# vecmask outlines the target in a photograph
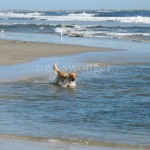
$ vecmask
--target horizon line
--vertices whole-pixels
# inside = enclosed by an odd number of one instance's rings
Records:
[[[117,11],[115,10],[121,11],[134,10],[134,11],[139,10],[145,10],[150,11],[150,9],[146,9],[140,8],[142,9],[0,9],[0,11],[11,11],[9,10],[14,11]]]

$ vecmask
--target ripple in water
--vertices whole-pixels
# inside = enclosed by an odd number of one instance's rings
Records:
[[[150,103],[149,99],[150,95],[149,91],[150,87],[150,69],[149,65],[132,65],[128,66],[112,66],[109,72],[99,72],[98,70],[93,72],[83,72],[78,74],[77,87],[74,89],[67,89],[55,86],[46,82],[35,78],[31,80],[22,81],[11,83],[0,84],[0,116],[1,120],[0,127],[0,132],[3,134],[11,134],[23,136],[44,137],[51,138],[55,137],[60,138],[75,139],[77,138],[98,141],[143,145],[149,145],[150,141],[149,139],[150,123]]]

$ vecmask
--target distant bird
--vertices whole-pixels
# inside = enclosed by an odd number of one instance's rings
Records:
[[[1,38],[5,37],[4,36],[4,30],[1,30]]]
[[[64,34],[60,33],[60,39],[62,43],[62,35]]]

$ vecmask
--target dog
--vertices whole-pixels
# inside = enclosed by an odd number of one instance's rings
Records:
[[[66,73],[59,70],[56,64],[54,64],[53,67],[54,72],[57,74],[56,80],[56,84],[63,87],[68,87],[72,88],[76,87],[76,82],[75,81],[77,76],[76,73],[72,72],[70,73]]]

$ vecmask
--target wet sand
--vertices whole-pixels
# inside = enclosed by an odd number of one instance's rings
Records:
[[[114,150],[113,148],[103,147],[92,146],[88,146],[76,144],[69,144],[50,142],[37,142],[21,140],[7,139],[8,140],[4,139],[1,139],[0,142],[0,149],[5,150],[52,150],[50,149],[55,150],[88,150],[86,149],[91,150]]]
[[[116,51],[113,49],[104,48],[100,48],[81,46],[73,45],[55,44],[42,43],[30,42],[13,41],[7,40],[0,40],[0,65],[10,65],[23,63],[34,60],[34,59],[43,57],[58,56],[62,56],[75,54],[87,52],[101,52]]]
[[[13,137],[14,136],[5,135],[7,136],[0,137],[0,149],[5,150],[28,150],[49,150],[51,149],[56,150],[60,149],[63,150],[100,150],[114,150],[119,149],[117,150],[123,149],[130,150],[145,149],[149,149],[150,147],[148,146],[131,145],[125,144],[121,144],[109,143],[101,142],[99,146],[99,143],[98,145],[93,143],[91,145],[87,144],[79,144],[75,142],[76,143],[70,143],[62,142],[54,140],[50,141],[47,139],[43,140],[42,138],[37,138],[21,137],[17,136]]]
[[[0,149],[3,150],[88,150],[86,149],[91,150],[115,150],[112,148],[103,147],[91,146],[87,146],[75,144],[67,144],[51,142],[37,142],[21,140],[7,139],[8,140],[4,139],[0,139]]]

